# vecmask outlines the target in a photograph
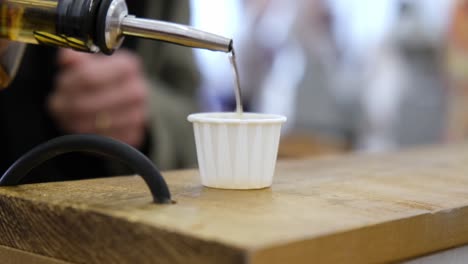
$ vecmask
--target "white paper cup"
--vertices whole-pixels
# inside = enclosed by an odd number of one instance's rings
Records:
[[[282,123],[286,122],[286,117],[278,115],[245,113],[240,116],[236,113],[199,113],[188,116],[188,120],[193,123],[196,143],[198,163],[202,184],[207,187],[227,189],[259,189],[271,186],[275,169]]]

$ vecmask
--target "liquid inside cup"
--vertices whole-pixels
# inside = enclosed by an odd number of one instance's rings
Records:
[[[269,187],[272,183],[276,162],[282,124],[286,121],[286,117],[278,115],[249,113],[200,113],[188,116],[188,120],[193,123],[197,150],[197,156],[202,184],[209,187],[228,189],[257,189]]]
[[[252,113],[243,113],[241,114],[233,112],[228,112],[226,113],[203,113],[193,114],[188,117],[188,120],[193,123],[197,122],[208,123],[214,123],[237,124],[243,124],[247,123],[252,124],[262,124],[266,123],[277,124],[282,124],[286,122],[286,117],[279,115],[270,114]]]

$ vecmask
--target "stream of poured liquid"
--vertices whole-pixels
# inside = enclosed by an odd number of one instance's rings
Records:
[[[234,49],[233,49],[229,56],[233,72],[234,80],[234,86],[236,101],[236,110],[237,114],[242,115],[243,111],[242,96],[241,92],[239,74],[237,65],[235,52]]]

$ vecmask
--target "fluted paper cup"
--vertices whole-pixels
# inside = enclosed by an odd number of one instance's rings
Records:
[[[189,115],[188,120],[193,123],[196,143],[198,163],[202,184],[207,187],[227,189],[259,189],[271,186],[275,169],[282,124],[286,121],[286,117],[278,115],[246,113],[240,115],[236,113],[201,113]]]

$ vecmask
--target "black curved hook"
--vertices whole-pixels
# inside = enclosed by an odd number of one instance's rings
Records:
[[[159,171],[149,159],[139,151],[131,146],[116,140],[96,135],[68,135],[53,139],[36,147],[24,155],[13,164],[4,174],[0,179],[0,186],[12,186],[16,185],[33,169],[44,162],[59,155],[72,152],[87,152],[109,157],[117,160],[126,164],[142,177],[148,186],[152,194],[155,203],[171,203],[171,197],[170,192],[166,183]]]

